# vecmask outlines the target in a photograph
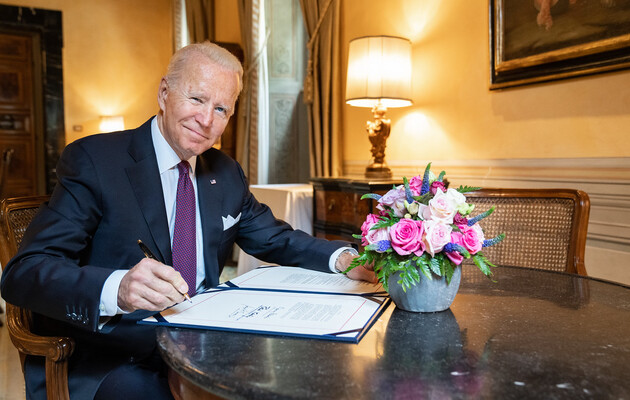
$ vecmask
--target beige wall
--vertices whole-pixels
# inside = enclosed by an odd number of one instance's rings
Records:
[[[542,158],[629,157],[628,130],[630,126],[630,70],[500,91],[489,91],[488,1],[462,0],[393,0],[386,2],[378,0],[343,0],[342,5],[342,71],[346,69],[347,47],[350,40],[359,36],[384,34],[408,37],[413,44],[413,107],[389,110],[388,114],[392,120],[392,131],[388,141],[387,158],[396,173],[396,165],[412,165],[414,160]],[[371,117],[370,109],[343,105],[344,163],[367,163],[370,153],[364,122]]]
[[[126,128],[138,126],[157,112],[157,88],[172,53],[172,0],[11,0],[6,4],[49,9],[62,11],[63,33],[64,108],[65,112],[66,142],[70,142],[84,136],[98,132],[99,115],[124,115]],[[74,126],[82,127],[82,131],[73,130]]]
[[[463,0],[392,0],[385,3],[379,0],[343,0],[342,5],[342,42],[344,69],[348,41],[362,35],[386,34],[403,36],[412,40],[414,70],[413,93],[414,107],[389,110],[393,122],[392,133],[388,143],[387,158],[393,166],[420,159],[441,160],[454,159],[622,157],[630,156],[630,147],[626,146],[627,128],[630,124],[630,70],[501,91],[488,91],[488,29],[487,2]],[[66,132],[68,142],[98,131],[98,116],[106,114],[123,114],[127,127],[137,126],[156,111],[156,89],[171,54],[172,20],[171,0],[11,0],[8,4],[61,10],[63,14],[64,45],[63,54]],[[343,157],[346,162],[367,163],[370,151],[363,124],[371,117],[370,110],[343,105]],[[236,1],[217,1],[217,41],[241,42]],[[83,126],[83,132],[73,132],[73,126]]]

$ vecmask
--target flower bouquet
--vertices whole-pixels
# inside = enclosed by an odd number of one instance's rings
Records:
[[[464,259],[471,258],[477,266],[485,275],[490,276],[493,265],[482,253],[483,248],[497,244],[505,238],[504,233],[489,239],[485,238],[480,222],[494,212],[494,207],[483,213],[473,216],[474,205],[467,203],[465,193],[481,189],[476,187],[461,186],[456,189],[448,188],[444,170],[436,177],[431,171],[429,162],[422,176],[416,176],[409,180],[403,178],[404,185],[395,186],[384,195],[372,194],[364,194],[361,199],[372,199],[376,201],[379,214],[368,214],[361,228],[361,235],[352,235],[361,240],[364,250],[352,263],[346,272],[357,266],[372,264],[379,280],[391,295],[389,278],[396,273],[399,278],[398,282],[404,291],[420,282],[422,276],[429,280],[433,280],[434,276],[445,278],[446,286],[450,283],[456,269]]]

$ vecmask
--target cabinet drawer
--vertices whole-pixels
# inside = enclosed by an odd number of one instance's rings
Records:
[[[337,178],[312,178],[314,193],[314,231],[316,236],[331,239],[343,239],[358,242],[351,235],[360,233],[360,229],[368,213],[376,213],[376,201],[369,199],[361,200],[362,195],[368,193],[376,193],[383,194],[395,184],[399,184],[396,180],[375,182],[361,179]]]
[[[352,193],[337,191],[321,191],[315,190],[315,220],[319,222],[325,222],[335,224],[352,223],[354,211],[353,206],[354,205]]]

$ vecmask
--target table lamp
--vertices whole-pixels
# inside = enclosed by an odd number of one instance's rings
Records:
[[[371,107],[374,121],[367,121],[367,131],[371,144],[372,162],[367,166],[365,174],[366,178],[381,179],[391,178],[392,173],[385,160],[386,141],[390,133],[391,120],[384,117],[388,107],[403,107],[411,105],[411,42],[406,38],[387,36],[370,36],[353,39],[349,44],[348,65],[346,87],[346,103],[352,106],[363,107]]]

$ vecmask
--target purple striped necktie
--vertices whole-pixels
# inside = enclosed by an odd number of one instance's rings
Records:
[[[176,205],[176,213],[172,248],[173,262],[173,266],[182,276],[187,283],[189,288],[188,294],[191,296],[196,293],[196,271],[197,267],[196,258],[196,205],[194,189],[189,174],[190,164],[186,161],[181,161],[177,166],[179,170],[179,176],[177,188]]]

